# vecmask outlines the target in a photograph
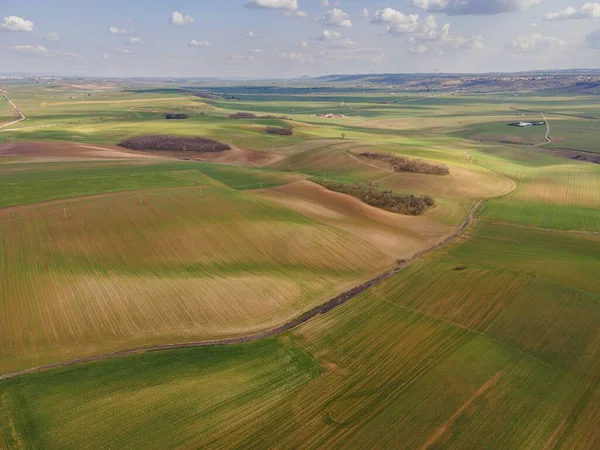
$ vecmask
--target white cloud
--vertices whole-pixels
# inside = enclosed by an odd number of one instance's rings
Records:
[[[320,4],[322,7],[326,7],[330,6],[328,0],[320,0]]]
[[[35,55],[47,55],[48,53],[45,47],[41,46],[21,45],[17,45],[13,47],[13,49],[19,52]]]
[[[298,0],[248,0],[244,6],[248,8],[255,9],[282,9],[292,11],[298,10]]]
[[[392,8],[387,7],[382,10],[377,10],[371,22],[371,23],[385,25],[389,28],[386,31],[387,34],[416,32],[420,26],[419,21],[419,15],[415,14],[411,15],[407,15]]]
[[[44,37],[45,40],[50,41],[59,41],[60,39],[60,37],[58,33],[50,32],[51,33],[47,33]]]
[[[484,48],[483,37],[479,35],[467,38],[450,34],[450,24],[446,23],[442,27],[438,27],[434,15],[427,16],[424,20],[420,20],[419,14],[407,15],[392,8],[386,8],[382,10],[377,10],[371,22],[374,24],[385,25],[386,29],[385,34],[392,36],[406,37],[411,45],[409,51],[416,54],[424,53],[428,51],[437,51],[438,53],[457,52],[465,50],[475,50]]]
[[[538,33],[532,33],[534,34],[520,36],[511,42],[505,45],[505,49],[510,52],[519,53],[537,53],[542,52],[554,46],[561,46],[566,44],[564,41],[550,37],[544,36]]]
[[[236,62],[246,62],[255,60],[255,56],[258,56],[264,54],[264,49],[260,48],[255,48],[257,49],[250,50],[245,53],[234,52],[225,56],[224,58]]]
[[[128,39],[127,43],[132,45],[136,45],[141,44],[142,41],[141,40],[139,37],[132,37]]]
[[[329,30],[324,30],[318,38],[318,40],[323,41],[325,41],[335,39],[340,39],[342,35],[338,32],[333,32]]]
[[[285,15],[292,17],[298,17],[303,18],[308,17],[308,13],[304,11],[287,11],[286,10]]]
[[[600,30],[597,30],[587,35],[585,40],[585,44],[587,48],[595,50],[600,50]]]
[[[320,58],[345,61],[381,61],[384,55],[384,51],[380,48],[366,47],[353,47],[335,46],[333,47],[326,47],[322,48],[318,55]]]
[[[292,61],[296,61],[300,63],[304,63],[307,61],[306,56],[305,57],[302,53],[290,52],[282,52],[281,55],[282,58],[291,60]]]
[[[251,30],[249,31],[244,34],[246,38],[247,37],[252,38],[254,37],[257,37],[258,35],[258,34]]]
[[[332,42],[330,46],[332,48],[349,48],[354,47],[356,46],[356,42],[349,39],[340,39],[342,40],[337,40]]]
[[[296,62],[302,64],[309,62],[311,58],[305,54],[293,51],[290,51],[286,52],[282,52],[280,55],[282,58]]]
[[[429,48],[426,45],[422,44],[419,44],[412,46],[409,48],[409,52],[413,54],[422,54],[428,52]]]
[[[430,38],[437,46],[438,50],[444,52],[457,52],[465,50],[480,50],[484,48],[483,40],[483,36],[479,35],[473,37],[467,38],[456,36],[450,34],[450,24],[448,23],[441,27],[439,32],[435,38]]]
[[[305,41],[301,41],[300,43],[300,47],[303,49],[307,49],[309,46],[307,42]]]
[[[131,34],[132,31],[128,29],[120,29],[117,27],[112,26],[108,28],[109,33],[114,35],[123,34]]]
[[[600,3],[585,3],[578,11],[575,7],[570,6],[563,10],[558,12],[545,14],[543,18],[546,21],[568,20],[573,19],[585,19],[600,18]]]
[[[367,18],[369,17],[369,10],[366,8],[364,8],[361,13],[362,17]]]
[[[32,32],[34,27],[34,23],[28,20],[15,16],[8,16],[4,17],[3,21],[0,25],[0,30],[3,31],[26,32]]]
[[[177,26],[184,26],[192,24],[196,21],[195,20],[192,16],[188,15],[185,15],[178,11],[173,11],[171,18],[170,23]]]
[[[529,8],[530,6],[539,4],[544,0],[412,0],[412,5],[430,12],[438,12],[445,13],[449,15],[489,15],[520,11]]]
[[[193,47],[209,47],[210,45],[210,43],[206,41],[191,40],[188,44],[188,46]]]
[[[224,57],[224,59],[229,60],[236,62],[246,61],[247,57],[236,52],[232,52],[234,53],[229,54]]]
[[[131,54],[132,52],[130,50],[126,49],[117,48],[114,50],[118,53],[123,54]]]
[[[386,8],[383,10],[377,10],[371,22],[378,25],[386,25],[386,29],[385,34],[392,35],[419,35],[431,39],[436,39],[438,36],[438,28],[434,16],[430,15],[420,22],[420,16],[417,14],[408,15],[391,8]]]
[[[327,13],[321,20],[325,22],[329,26],[331,26],[347,28],[352,26],[352,22],[349,17],[349,15],[342,10],[338,8],[334,8]]]

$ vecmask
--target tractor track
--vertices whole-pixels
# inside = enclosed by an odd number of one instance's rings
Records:
[[[22,121],[27,120],[27,118],[20,108],[11,100],[7,92],[1,89],[0,90],[0,94],[5,97],[5,98],[8,102],[13,108],[17,114],[19,118],[16,120],[3,125],[0,125],[0,129],[8,127],[16,124]]]

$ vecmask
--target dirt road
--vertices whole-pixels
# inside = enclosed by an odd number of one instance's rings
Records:
[[[0,94],[2,94],[11,105],[13,107],[19,118],[19,119],[0,126],[0,129],[5,128],[18,123],[27,119],[23,112],[21,110],[9,97],[7,92],[1,89],[0,90]]]
[[[547,143],[552,143],[552,141],[550,137],[550,126],[548,121],[544,113],[542,111],[541,113],[542,117],[546,125],[546,129],[547,129],[545,136]]]

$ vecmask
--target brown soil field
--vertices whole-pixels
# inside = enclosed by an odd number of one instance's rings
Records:
[[[469,199],[486,198],[492,198],[504,194],[512,189],[512,185],[510,181],[485,169],[478,167],[465,167],[451,164],[450,174],[442,177],[413,173],[392,174],[379,184],[383,187],[395,190],[411,192],[418,192],[434,196],[438,196]]]
[[[0,156],[23,157],[34,160],[40,159],[45,160],[51,159],[66,160],[89,159],[139,159],[158,158],[158,156],[128,150],[114,146],[103,146],[54,141],[20,141],[0,144]]]
[[[439,241],[444,237],[451,234],[454,228],[440,224],[427,217],[406,216],[389,212],[370,206],[351,196],[331,191],[312,182],[303,180],[297,182],[256,193],[277,203],[316,220],[339,227],[354,234],[370,243],[389,256],[392,260],[397,258],[406,259]]]

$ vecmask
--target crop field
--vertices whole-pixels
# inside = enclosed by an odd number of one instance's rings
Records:
[[[235,85],[201,89],[156,84],[124,85],[114,81],[103,86],[17,83],[4,86],[29,119],[0,132],[0,280],[0,378],[0,448],[413,448],[430,449],[497,448],[566,449],[599,447],[600,379],[600,165],[573,159],[559,147],[595,153],[600,111],[593,97],[519,93],[420,92],[358,89],[261,89]],[[318,179],[371,184],[396,194],[433,197],[436,206],[418,216],[397,215],[312,182]],[[218,154],[171,153],[125,150],[116,144],[134,135],[167,134],[212,138],[233,147]],[[384,164],[359,156],[365,151],[420,159],[449,167],[448,175],[394,172]],[[541,120],[542,112],[550,120],[552,144],[545,141],[546,127],[516,128],[505,124],[522,120]],[[293,136],[267,135],[268,126],[293,126]],[[188,114],[185,120],[165,120],[168,112]],[[258,118],[230,119],[237,112],[254,113]],[[29,373],[27,369],[55,363],[59,366]]]
[[[518,187],[514,192],[503,198],[489,201],[483,212],[486,217],[492,220],[512,222],[524,225],[567,230],[600,231],[600,218],[597,211],[600,206],[600,165],[551,157],[540,152],[526,149],[507,149],[488,148],[475,154],[474,159],[476,163],[492,168],[516,181]]]
[[[588,237],[556,235],[556,250],[545,248],[557,258],[552,267],[530,265],[549,235],[517,227],[510,228],[513,245],[495,257],[506,230],[500,226],[483,222],[465,242],[423,261],[336,310],[277,339],[278,345],[306,355],[314,370],[294,384],[293,364],[273,370],[291,381],[261,396],[270,407],[267,414],[253,408],[256,392],[263,384],[257,380],[253,384],[254,393],[235,400],[236,391],[229,391],[205,419],[187,394],[192,387],[200,398],[212,398],[219,385],[246,386],[236,371],[241,356],[233,356],[224,349],[197,349],[197,358],[202,362],[220,352],[226,363],[214,362],[214,370],[225,364],[214,378],[195,372],[174,377],[152,388],[166,354],[146,355],[99,363],[34,376],[31,383],[50,383],[56,393],[39,400],[52,405],[70,397],[73,407],[55,417],[51,406],[37,406],[27,411],[30,423],[42,412],[49,418],[35,435],[46,436],[47,442],[77,443],[78,433],[68,436],[63,430],[87,429],[86,424],[99,423],[108,430],[113,422],[100,419],[113,416],[112,411],[126,411],[131,401],[150,406],[167,394],[179,404],[179,421],[195,424],[196,433],[184,433],[181,446],[246,446],[250,445],[295,447],[342,446],[360,447],[375,442],[384,447],[398,441],[409,447],[432,445],[460,448],[484,442],[487,447],[507,448],[526,442],[531,448],[543,447],[579,405],[577,399],[593,393],[588,386],[600,376],[597,351],[598,287],[588,275],[598,270],[597,253],[600,241]],[[163,420],[155,412],[120,430],[120,437],[133,445],[143,445],[147,426],[160,435],[182,425]],[[597,405],[591,401],[563,437],[576,442],[593,442],[600,437],[584,427]],[[10,418],[29,385],[8,380],[4,392],[6,416]],[[262,358],[242,364],[250,377],[268,380]],[[107,446],[113,436],[94,427],[94,442]],[[566,278],[564,268],[571,264],[588,266],[588,270]],[[101,389],[115,392],[109,401],[102,400]],[[136,364],[157,369],[133,372],[130,368]],[[588,253],[575,256],[570,248],[588,248]],[[241,410],[253,410],[257,415],[235,414]],[[255,343],[246,348],[253,355]],[[143,386],[131,393],[129,386]],[[203,380],[206,384],[196,385],[193,380]],[[429,273],[439,274],[432,281]]]
[[[151,163],[132,164],[131,162],[117,163],[112,162],[91,164],[71,163],[67,165],[51,163],[40,163],[32,164],[14,162],[0,170],[0,207],[5,207],[79,196],[121,191],[194,185],[196,173],[204,174],[228,186],[238,190],[248,190],[272,187],[299,179],[300,177],[285,173],[207,163],[172,162],[163,164]]]
[[[10,122],[17,119],[17,117],[12,106],[8,103],[3,95],[0,95],[0,125]]]
[[[0,225],[3,238],[2,278],[9,281],[3,286],[3,313],[1,371],[63,358],[67,355],[96,353],[130,346],[241,335],[267,328],[290,319],[295,312],[309,309],[350,281],[377,272],[394,260],[356,235],[326,226],[285,209],[275,207],[256,196],[241,193],[197,172],[182,172],[194,185],[187,188],[168,188],[140,191],[135,194],[107,195],[7,209],[1,213]]]

